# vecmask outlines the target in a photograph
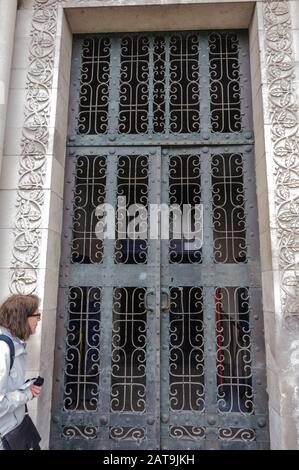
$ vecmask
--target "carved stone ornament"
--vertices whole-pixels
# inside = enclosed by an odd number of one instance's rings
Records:
[[[267,73],[272,128],[273,156],[276,166],[276,212],[279,243],[283,315],[292,326],[295,319],[299,319],[299,198],[298,194],[299,182],[299,138],[294,80],[294,61],[293,56],[291,23],[288,0],[264,0],[264,16],[266,35]],[[36,291],[38,270],[40,261],[41,235],[40,227],[44,200],[43,188],[46,171],[46,154],[49,141],[49,120],[57,22],[57,6],[63,0],[35,0],[32,23],[29,68],[27,76],[27,94],[24,114],[25,118],[22,142],[22,154],[20,158],[17,207],[18,211],[15,224],[13,256],[13,266],[11,278],[11,292],[30,293]],[[92,2],[77,0],[81,6],[84,2],[87,6]]]
[[[17,203],[17,211],[14,234],[13,260],[12,267],[10,292],[29,294],[36,290],[37,282],[37,275],[40,262],[41,236],[40,228],[44,201],[44,193],[43,189],[46,170],[46,156],[49,140],[49,123],[51,91],[52,87],[57,21],[57,5],[61,0],[35,0],[31,29],[31,40],[29,54],[29,66],[27,75],[25,108],[24,113],[24,123],[22,135],[22,150],[20,158]]]
[[[268,94],[271,123],[271,132],[273,151],[273,157],[275,164],[275,175],[276,185],[275,192],[276,222],[279,244],[279,259],[281,274],[282,304],[282,311],[287,324],[292,328],[299,327],[299,132],[295,86],[295,65],[293,53],[291,22],[288,0],[275,1],[271,0],[264,0],[265,49],[267,60],[266,72],[267,76]]]

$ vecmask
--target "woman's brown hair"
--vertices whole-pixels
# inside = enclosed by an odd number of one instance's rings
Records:
[[[38,309],[40,300],[37,296],[32,294],[28,295],[17,294],[13,294],[5,300],[3,304],[0,307],[0,325],[10,330],[11,334],[22,340],[27,340],[31,333],[27,318],[35,313]]]

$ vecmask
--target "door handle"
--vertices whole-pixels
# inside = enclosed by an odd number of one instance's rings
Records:
[[[145,310],[151,312],[155,311],[154,310],[154,308],[150,307],[148,304],[148,296],[152,294],[154,294],[154,290],[150,289],[146,291],[144,299]]]
[[[167,297],[166,305],[163,306],[162,304],[161,309],[164,313],[164,311],[169,311],[170,309],[170,297],[169,290],[165,288],[163,288],[161,289],[162,297],[164,293]]]

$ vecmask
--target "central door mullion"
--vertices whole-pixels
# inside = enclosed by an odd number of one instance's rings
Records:
[[[160,386],[161,394],[161,449],[167,449],[166,441],[168,443],[169,433],[169,411],[170,407],[169,394],[169,389],[170,385],[169,380],[169,311],[165,308],[169,298],[170,294],[169,256],[169,238],[161,238],[161,291],[160,300],[161,322],[161,382]],[[169,207],[169,185],[168,181],[169,167],[169,160],[168,149],[164,148],[162,150],[162,177],[161,198],[161,202],[164,207]],[[167,113],[167,123],[169,126],[169,111]],[[160,235],[164,236],[169,235],[169,229],[167,235],[166,231]],[[169,216],[164,214],[165,219],[169,222]],[[169,49],[167,46],[167,55],[169,55]],[[169,110],[169,104],[166,108]]]
[[[205,399],[206,431],[206,445],[209,449],[211,440],[214,446],[216,445],[218,436],[217,431],[217,422],[218,418],[217,411],[217,396],[216,347],[215,343],[216,335],[215,310],[215,273],[213,233],[213,218],[211,180],[211,150],[207,147],[203,147],[201,155],[202,193],[203,215],[203,255],[202,259],[203,285],[204,326],[205,348],[204,360],[205,380]]]
[[[151,281],[154,285],[153,294],[153,311],[149,311],[150,320],[148,324],[148,336],[147,377],[150,384],[155,384],[155,393],[148,396],[148,406],[149,413],[147,422],[149,429],[154,428],[155,440],[148,448],[160,449],[160,411],[161,407],[160,386],[161,349],[160,326],[160,307],[161,273],[160,269],[161,265],[161,250],[160,227],[160,221],[157,216],[159,207],[161,200],[161,149],[153,147],[150,151],[149,194],[149,206],[148,210],[149,230],[148,234],[149,250],[149,266],[152,273],[152,277]]]
[[[104,238],[104,263],[101,269],[103,278],[102,280],[102,307],[101,339],[100,378],[100,386],[101,394],[100,413],[98,417],[99,427],[99,436],[103,443],[109,443],[110,437],[110,412],[111,390],[111,363],[112,341],[112,322],[113,300],[113,276],[115,269],[114,257],[115,245],[115,232],[114,230]],[[107,174],[106,197],[105,201],[112,208],[116,208],[117,180],[117,148],[106,148],[107,158]],[[102,147],[101,152],[106,151]]]

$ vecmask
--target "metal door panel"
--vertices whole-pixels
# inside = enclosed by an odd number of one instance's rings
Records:
[[[132,162],[145,155],[148,163],[147,179],[148,202],[154,204],[158,203],[160,183],[159,148],[112,148],[97,149],[70,149],[67,159],[65,203],[66,208],[64,225],[62,269],[61,273],[58,329],[60,339],[67,336],[68,340],[57,348],[57,354],[61,359],[57,360],[55,373],[59,386],[54,387],[59,400],[54,411],[53,444],[57,448],[78,448],[78,441],[81,448],[118,448],[122,445],[149,448],[159,440],[159,429],[156,424],[159,413],[159,393],[155,349],[157,329],[155,312],[156,296],[159,291],[159,240],[148,241],[148,263],[123,265],[115,261],[115,240],[104,239],[100,262],[96,263],[77,253],[75,259],[82,261],[70,263],[70,251],[77,250],[78,243],[72,241],[80,228],[76,225],[78,208],[84,213],[90,226],[93,216],[83,211],[87,198],[94,197],[93,189],[97,183],[96,159],[102,156],[106,159],[105,201],[116,207],[120,159],[124,158]],[[122,370],[135,361],[131,343],[122,343],[126,331],[131,334],[132,341],[139,340],[140,369],[136,372],[131,370],[125,380],[128,385],[122,385]],[[93,368],[98,367],[95,383],[89,384],[90,360]],[[92,312],[98,310],[97,324],[92,325]],[[132,412],[116,412],[121,406]],[[94,302],[90,298],[92,291],[98,295]],[[135,389],[141,394],[139,401],[135,399]],[[58,438],[60,432],[64,437],[63,441]],[[144,361],[147,368],[141,370]],[[118,360],[123,353],[123,360]]]
[[[51,446],[56,449],[260,449],[269,447],[264,348],[261,308],[261,284],[255,186],[251,103],[250,99],[248,37],[246,31],[188,32],[88,35],[75,37],[72,70],[62,243],[53,398]],[[166,241],[159,219],[156,239],[136,241],[95,238],[95,207],[105,201],[117,208],[117,196],[125,194],[130,202],[141,202],[145,195],[144,204],[203,203],[203,247],[186,253],[181,237],[172,235]]]
[[[162,402],[161,414],[162,449],[174,449],[178,438],[170,431],[176,424],[183,427],[176,432],[189,448],[234,448],[257,449],[257,440],[262,439],[267,448],[265,425],[266,393],[259,388],[265,379],[264,373],[265,367],[263,338],[259,333],[262,326],[260,312],[261,299],[260,272],[257,262],[257,228],[255,211],[256,206],[253,186],[252,149],[234,146],[233,150],[227,147],[197,148],[180,149],[176,148],[162,148],[162,179],[164,183],[162,195],[162,203],[169,203],[170,179],[168,183],[164,175],[169,175],[170,158],[174,155],[179,155],[182,161],[192,155],[200,154],[201,201],[204,205],[204,216],[202,258],[200,263],[182,264],[174,264],[170,262],[169,251],[169,241],[162,240],[162,257],[161,276],[162,294],[161,298],[162,318],[162,350],[161,365],[162,369],[171,371],[171,351],[175,349],[177,356],[191,355],[189,346],[175,347],[171,340],[173,336],[171,314],[172,305],[171,292],[176,289],[184,290],[202,287],[203,316],[204,358],[204,404],[203,408],[191,411],[171,409],[171,385],[169,377],[163,376],[161,384]],[[239,192],[242,196],[236,206],[242,217],[246,215],[246,234],[242,230],[242,236],[246,237],[246,259],[239,263],[237,256],[235,262],[216,262],[217,251],[211,242],[221,235],[214,218],[218,207],[215,201],[218,197],[217,188],[218,183],[213,176],[213,159],[215,155],[227,155],[228,160],[232,151],[234,155],[239,155],[243,158],[238,165],[242,165],[242,172],[232,173],[228,185],[240,184]],[[244,354],[248,363],[248,378],[234,376],[240,373],[240,365],[235,364],[232,356],[229,360],[232,368],[236,366],[239,372],[231,372],[226,377],[221,361],[227,361],[230,345],[233,340],[225,331],[226,325],[233,328],[241,324],[240,335],[235,346],[239,354]],[[189,367],[187,376],[182,377],[185,384],[181,396],[194,379]],[[196,433],[191,426],[200,426],[200,445],[197,441]],[[234,210],[232,200],[225,215],[228,219]],[[243,388],[248,397],[246,402],[235,395],[242,393]],[[246,335],[247,327],[250,338],[242,347],[238,342],[242,342]],[[243,313],[237,313],[239,295]],[[229,312],[226,318],[221,311],[227,307]],[[225,178],[225,173],[220,177],[221,185]],[[237,232],[233,230],[231,237],[238,236]],[[167,292],[170,297],[170,302],[166,303]],[[226,401],[226,408],[220,409]],[[232,175],[236,174],[236,184]],[[236,324],[236,314],[240,318]],[[188,425],[189,429],[181,430]],[[177,326],[175,333],[179,335]]]
[[[248,36],[246,31],[227,32],[191,31],[183,32],[174,32],[114,34],[75,36],[72,68],[71,97],[72,108],[69,115],[68,145],[88,146],[109,145],[117,141],[117,145],[162,145],[212,145],[253,143],[250,97],[248,93],[249,62],[248,49]],[[210,97],[214,95],[215,87],[222,79],[237,85],[235,92],[240,95],[236,110],[243,125],[235,129],[218,131],[213,126],[213,113],[217,112]],[[137,108],[133,95],[138,87],[144,87],[139,105],[141,111],[144,104],[144,115],[140,116],[140,122],[146,122],[146,128],[121,130],[122,118],[132,104],[131,111]],[[89,107],[88,96],[83,106],[80,97],[86,97],[88,86],[93,79],[101,89],[104,98],[100,104],[91,97]],[[82,122],[82,113],[94,112],[97,108],[103,129],[94,130]],[[194,86],[193,97],[186,100],[183,94],[176,97],[175,93],[180,87],[184,88],[183,73],[190,86]],[[215,65],[225,68],[227,64],[232,64],[234,76],[218,77],[213,73]],[[189,127],[179,128],[180,117],[194,106],[194,116],[189,118]],[[232,104],[228,102],[228,98],[224,94],[221,98],[224,112],[234,111]],[[139,58],[143,73],[139,75],[134,68],[134,59]],[[129,89],[131,103],[124,100],[124,88]],[[156,124],[159,120],[164,123],[162,127]],[[187,74],[188,62],[190,66],[190,74]],[[196,107],[196,99],[201,106]],[[97,55],[101,49],[102,56]]]

